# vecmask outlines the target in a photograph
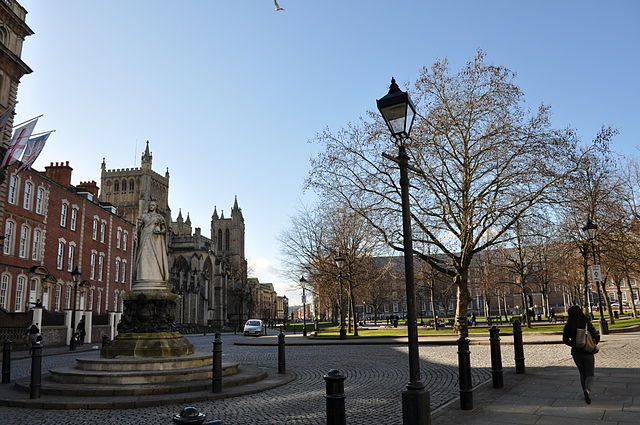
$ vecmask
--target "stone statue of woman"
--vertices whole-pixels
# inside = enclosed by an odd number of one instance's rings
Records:
[[[136,275],[133,287],[132,289],[166,289],[168,278],[168,266],[166,236],[167,228],[165,220],[163,216],[157,212],[157,203],[154,201],[150,201],[147,212],[137,219],[137,245],[135,261],[135,269]]]

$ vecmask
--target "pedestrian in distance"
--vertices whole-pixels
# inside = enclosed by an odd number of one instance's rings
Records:
[[[587,404],[591,404],[591,394],[595,368],[595,359],[594,354],[576,346],[578,330],[586,330],[596,344],[600,341],[600,335],[594,327],[589,319],[582,311],[579,306],[571,306],[568,311],[568,318],[563,330],[563,342],[567,345],[571,347],[571,355],[579,371],[581,384],[585,401]]]
[[[84,339],[86,335],[85,326],[84,315],[79,322],[76,329],[77,333],[77,340],[80,346],[84,343]]]
[[[25,335],[28,335],[30,342],[30,344],[32,344],[36,341],[37,337],[40,332],[38,325],[38,323],[34,323],[36,324],[33,324],[26,330]]]

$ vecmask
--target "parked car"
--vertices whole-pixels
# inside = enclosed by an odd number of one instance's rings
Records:
[[[263,325],[262,320],[256,319],[249,319],[245,324],[243,334],[246,336],[250,335],[259,336],[263,336]]]
[[[614,307],[619,307],[619,305],[618,301],[613,301],[615,302],[611,302],[611,306]],[[624,307],[629,307],[629,303],[627,301],[623,301],[622,303]]]

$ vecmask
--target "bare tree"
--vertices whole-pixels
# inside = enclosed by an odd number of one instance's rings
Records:
[[[411,208],[413,225],[428,245],[436,247],[438,256],[414,248],[414,255],[451,277],[457,291],[456,314],[465,317],[470,297],[468,286],[469,267],[475,254],[504,240],[506,231],[524,214],[538,203],[545,201],[557,182],[571,172],[567,167],[566,155],[574,151],[574,139],[569,133],[552,129],[549,120],[549,107],[542,105],[531,115],[524,105],[523,93],[513,81],[515,75],[506,68],[486,64],[484,52],[478,51],[476,57],[457,73],[452,73],[446,60],[437,61],[429,68],[423,68],[415,84],[412,95],[421,115],[415,122],[412,138],[407,146],[415,173],[411,180]],[[374,113],[371,120],[349,125],[336,132],[326,129],[317,135],[316,141],[324,146],[324,151],[314,158],[307,183],[326,198],[340,199],[377,229],[386,243],[395,250],[402,251],[400,188],[398,184],[398,170],[395,163],[382,159],[381,152],[393,149],[383,123]]]
[[[363,218],[337,204],[322,203],[313,209],[303,209],[291,219],[291,226],[280,235],[282,263],[290,276],[309,275],[309,279],[317,296],[327,296],[334,302],[340,315],[340,323],[344,322],[348,311],[350,311],[349,332],[353,325],[353,333],[357,336],[356,305],[356,294],[358,287],[375,279],[372,275],[372,259],[382,253],[380,239],[374,235],[373,229]],[[338,254],[344,256],[345,264],[342,270],[338,270],[335,259]]]

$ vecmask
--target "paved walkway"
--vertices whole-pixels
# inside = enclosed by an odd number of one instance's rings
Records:
[[[584,400],[576,367],[569,361],[565,360],[547,367],[526,368],[526,374],[518,375],[510,371],[504,375],[505,388],[493,389],[491,380],[479,386],[474,392],[474,410],[462,411],[459,407],[459,399],[455,399],[433,412],[432,425],[458,424],[481,425],[500,425],[523,424],[548,425],[552,424],[571,425],[607,425],[640,424],[640,332],[622,334],[611,334],[603,337],[600,351],[596,356],[596,375],[591,404],[587,405]]]
[[[605,335],[596,362],[596,381],[592,404],[588,406],[583,401],[576,368],[571,361],[568,347],[558,344],[559,335],[525,334],[526,374],[516,375],[513,369],[513,349],[509,344],[511,337],[502,337],[505,389],[492,389],[488,367],[489,347],[482,341],[488,338],[471,339],[477,343],[472,351],[475,410],[461,412],[457,398],[457,347],[448,345],[455,342],[455,336],[423,339],[420,348],[423,377],[431,396],[432,425],[457,424],[494,425],[513,424],[640,424],[640,332]],[[406,338],[395,341],[385,338],[376,345],[359,346],[355,340],[333,341],[318,345],[319,341],[288,334],[285,342],[293,347],[287,350],[287,368],[298,376],[296,380],[285,386],[254,395],[193,404],[212,419],[223,419],[227,425],[325,424],[323,373],[334,367],[340,369],[347,377],[345,384],[348,425],[368,424],[401,425],[400,392],[406,382]],[[0,424],[24,424],[21,418],[28,417],[31,424],[171,424],[170,418],[181,409],[179,404],[160,407],[123,410],[91,410],[57,411],[0,407]],[[225,358],[253,364],[273,366],[276,359],[275,336],[255,338],[223,334]],[[45,361],[52,365],[66,363],[75,357],[64,347],[45,349]],[[191,335],[191,339],[200,351],[210,350],[212,336]],[[14,353],[16,374],[26,376],[29,359],[17,360],[21,353]],[[78,355],[98,355],[92,346],[84,345]],[[237,345],[247,343],[255,345],[251,347]]]

